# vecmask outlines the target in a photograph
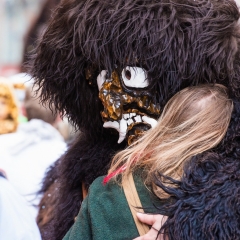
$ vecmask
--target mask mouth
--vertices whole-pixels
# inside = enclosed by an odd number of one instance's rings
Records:
[[[144,123],[137,123],[133,124],[127,133],[126,137],[128,144],[129,145],[130,145],[137,140],[147,131],[152,128],[150,124]]]
[[[127,112],[123,112],[122,114],[122,118],[120,120],[116,121],[106,121],[103,126],[103,127],[108,128],[112,128],[116,129],[119,133],[119,137],[118,141],[119,145],[126,137],[130,137],[131,139],[135,139],[134,135],[135,133],[137,138],[146,131],[156,126],[157,122],[154,118],[150,117],[136,109],[128,109]]]
[[[127,123],[128,128],[127,129],[129,132],[134,126],[139,125],[137,126],[142,126],[147,124],[151,127],[155,127],[157,122],[156,119],[144,113],[139,111],[139,110],[134,109],[132,110],[128,110],[128,112],[122,114],[123,118]]]
[[[160,108],[159,104],[154,104],[146,98],[145,98],[144,102],[142,99],[138,98],[134,101],[137,101],[135,102],[128,103],[123,105],[123,112],[126,113],[137,113],[140,115],[144,115],[148,116],[152,118],[158,118],[160,114]]]

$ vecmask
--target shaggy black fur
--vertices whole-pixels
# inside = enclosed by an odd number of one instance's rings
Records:
[[[120,149],[125,148],[125,143],[119,145],[117,142],[118,136],[115,135],[104,129],[102,135],[100,135],[99,139],[94,140],[91,135],[83,132],[80,135],[79,139],[70,147],[68,151],[59,161],[56,167],[50,169],[45,178],[42,190],[47,195],[49,194],[48,190],[52,183],[54,186],[54,190],[51,194],[52,199],[41,202],[39,216],[44,215],[45,208],[54,208],[51,213],[54,216],[50,216],[50,220],[48,224],[43,225],[39,224],[41,233],[43,239],[61,239],[74,222],[74,219],[77,215],[81,206],[82,196],[82,182],[84,182],[87,188],[98,176],[106,174],[109,166],[110,161],[115,153]],[[55,206],[49,206],[48,201],[52,202]],[[41,207],[44,206],[43,213]]]
[[[37,82],[43,89],[42,96],[43,100],[52,100],[60,111],[64,111],[75,124],[81,128],[94,129],[94,133],[98,133],[102,126],[99,113],[100,109],[97,88],[91,88],[85,78],[86,67],[95,66],[98,73],[104,68],[111,72],[117,65],[120,69],[126,66],[126,61],[131,65],[136,65],[136,61],[148,71],[148,76],[157,91],[155,99],[163,105],[177,91],[185,86],[198,84],[202,82],[221,82],[238,92],[240,87],[236,84],[238,80],[239,68],[235,69],[238,47],[239,29],[237,25],[239,14],[235,1],[221,0],[176,0],[172,1],[166,0],[89,0],[85,1],[67,0],[60,5],[39,46],[32,70],[32,76],[38,78]]]
[[[151,88],[155,91],[155,101],[163,107],[167,100],[180,89],[190,85],[209,82],[213,83],[217,82],[226,85],[233,96],[240,96],[240,74],[239,31],[237,23],[239,16],[238,8],[233,0],[105,0],[63,0],[57,9],[36,51],[31,72],[42,91],[42,100],[52,102],[59,111],[67,115],[72,122],[79,128],[82,133],[77,143],[69,149],[58,168],[59,193],[53,221],[55,232],[48,239],[61,239],[73,222],[73,218],[77,215],[81,201],[81,181],[90,184],[97,176],[106,174],[107,167],[113,154],[120,149],[124,148],[125,144],[117,145],[116,137],[102,127],[103,123],[100,116],[102,106],[98,96],[98,90],[96,84],[96,76],[101,70],[106,69],[110,72],[117,67],[122,68],[128,65],[135,65],[143,67],[147,70]],[[85,72],[89,69],[92,75],[91,81],[86,80]]]
[[[167,206],[167,210],[172,212],[163,228],[169,240],[183,240],[187,239],[206,240],[219,240],[240,239],[240,148],[240,102],[235,102],[233,116],[226,136],[218,148],[210,152],[205,153],[195,157],[185,166],[185,174],[181,182],[173,181],[179,188],[166,188],[158,179],[156,182],[159,187],[164,187],[165,191],[172,195],[176,202]],[[158,208],[161,212],[165,206]]]

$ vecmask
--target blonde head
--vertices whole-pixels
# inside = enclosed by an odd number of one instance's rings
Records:
[[[8,133],[16,131],[18,124],[18,109],[17,102],[15,98],[12,85],[11,85],[7,79],[1,77],[0,80],[0,96],[1,104],[0,119],[1,121],[0,134],[4,133]],[[4,124],[3,120],[4,121],[6,122]]]
[[[168,101],[155,128],[148,131],[144,136],[131,146],[117,154],[113,159],[109,173],[116,171],[119,167],[123,166],[127,169],[122,173],[124,179],[130,172],[137,168],[142,168],[147,175],[146,182],[147,184],[152,182],[151,176],[158,171],[175,179],[180,179],[183,173],[183,163],[195,155],[203,152],[216,146],[223,138],[227,130],[231,116],[233,105],[232,101],[228,97],[227,90],[223,85],[217,84],[213,85],[207,84],[206,85],[194,86],[186,88],[175,95]]]

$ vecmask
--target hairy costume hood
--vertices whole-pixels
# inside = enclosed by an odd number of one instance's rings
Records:
[[[98,93],[96,85],[96,76],[104,69],[111,73],[116,67],[123,68],[129,65],[140,66],[146,69],[150,83],[156,92],[154,99],[162,105],[177,91],[182,88],[191,85],[208,82],[216,82],[224,84],[237,95],[239,94],[240,81],[239,50],[239,28],[238,24],[239,14],[235,1],[221,0],[176,0],[172,1],[140,0],[129,1],[123,0],[91,0],[83,1],[70,0],[62,2],[55,14],[37,50],[37,55],[33,63],[32,74],[43,89],[42,98],[54,102],[58,109],[67,114],[72,121],[80,128],[99,130],[101,104],[98,98]],[[90,73],[92,87],[86,79],[86,70]]]

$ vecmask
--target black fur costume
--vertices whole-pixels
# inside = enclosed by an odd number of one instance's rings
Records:
[[[81,134],[78,140],[68,151],[59,163],[54,171],[50,170],[45,180],[43,191],[47,190],[51,183],[55,183],[58,191],[53,194],[55,201],[50,219],[41,230],[44,240],[61,239],[74,222],[74,218],[78,213],[82,198],[82,181],[88,186],[96,177],[106,174],[109,162],[115,152],[125,147],[127,143],[117,144],[117,136],[113,130],[103,128],[103,124],[100,114],[103,108],[98,96],[98,89],[96,85],[96,77],[104,68],[110,73],[116,68],[123,68],[127,65],[144,67],[147,71],[151,90],[154,94],[154,101],[162,106],[178,91],[186,86],[204,83],[221,83],[228,87],[232,97],[240,97],[240,57],[239,28],[237,24],[239,17],[238,8],[233,0],[104,0],[63,0],[57,9],[36,51],[31,72],[42,91],[42,100],[54,103],[57,109],[67,115],[72,122],[80,129]],[[86,80],[86,72],[90,72],[90,79]],[[223,145],[221,152],[227,151]],[[209,182],[205,182],[204,188],[208,186]]]

